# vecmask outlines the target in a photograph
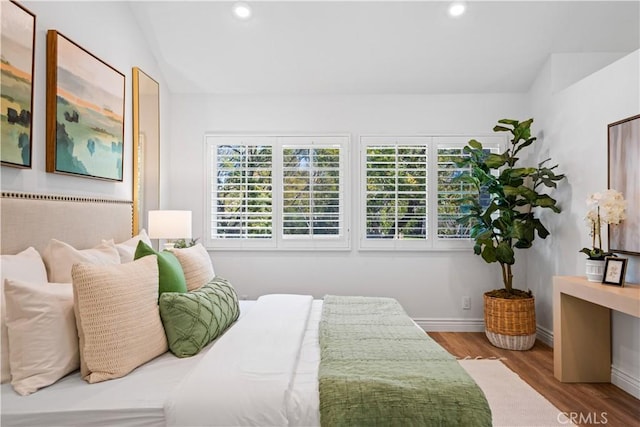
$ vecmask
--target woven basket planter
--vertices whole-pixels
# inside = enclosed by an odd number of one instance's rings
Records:
[[[535,344],[536,334],[535,301],[534,297],[523,299],[509,299],[492,297],[484,294],[484,311],[485,333],[490,342],[497,347],[512,350],[529,350]]]

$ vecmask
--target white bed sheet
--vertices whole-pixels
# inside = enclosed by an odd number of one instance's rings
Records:
[[[309,323],[315,305],[319,321],[321,302],[314,303],[311,296],[299,295],[269,295],[260,297],[250,313],[220,340],[204,357],[201,363],[188,374],[167,401],[164,409],[168,426],[202,425],[213,426],[258,426],[319,425],[317,372],[319,364],[319,344],[317,340],[318,321]]]
[[[320,426],[318,374],[320,362],[319,327],[322,310],[322,300],[314,300],[312,306],[295,373],[292,383],[291,391],[287,401],[287,412],[290,426]]]
[[[70,374],[56,383],[28,396],[21,396],[14,392],[9,383],[1,385],[1,426],[8,426],[115,426],[165,426],[164,405],[169,395],[180,382],[198,363],[215,343],[215,341],[194,357],[180,359],[167,352],[138,368],[125,377],[90,385],[81,379],[79,372]],[[256,301],[240,301],[241,319],[250,309]]]

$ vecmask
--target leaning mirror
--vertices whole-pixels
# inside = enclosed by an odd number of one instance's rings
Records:
[[[148,230],[147,217],[147,211],[159,209],[159,170],[160,162],[159,109],[159,83],[138,68],[134,66],[133,71],[133,203],[133,235],[137,234],[143,228]]]

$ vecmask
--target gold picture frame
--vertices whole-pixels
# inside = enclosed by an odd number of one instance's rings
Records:
[[[0,146],[0,161],[2,165],[26,169],[32,167],[33,110],[34,84],[33,86],[36,19],[36,15],[14,1],[2,1],[0,5],[1,9],[1,26],[2,64],[1,95],[0,104],[2,110],[0,114],[1,127]]]
[[[640,255],[640,165],[638,161],[640,157],[640,115],[636,115],[608,125],[608,187],[622,193],[627,202],[627,218],[618,225],[608,225],[608,248],[612,252],[636,255]]]
[[[137,235],[142,228],[148,230],[147,213],[151,210],[157,210],[161,207],[159,201],[160,195],[159,187],[160,175],[160,92],[159,83],[137,67],[133,67],[132,79],[133,83],[133,234]]]
[[[46,172],[57,173],[113,181],[123,181],[124,129],[125,76],[118,71],[55,30],[48,30],[47,35],[46,144]]]

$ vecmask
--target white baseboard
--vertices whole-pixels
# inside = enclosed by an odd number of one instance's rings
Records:
[[[413,320],[424,330],[428,332],[484,332],[484,321],[482,318],[478,319],[466,319],[444,318],[439,319],[437,318],[414,318]]]
[[[553,348],[553,331],[545,328],[539,325],[537,325],[537,339],[541,341],[547,345]]]
[[[428,332],[484,332],[484,321],[482,318],[474,319],[439,318],[438,318],[414,318],[413,320],[424,330]],[[540,326],[537,326],[537,338],[549,346],[553,346],[553,332]]]
[[[636,378],[632,376],[627,373],[620,370],[613,365],[611,368],[611,383],[628,393],[637,399],[640,399],[640,379]]]

